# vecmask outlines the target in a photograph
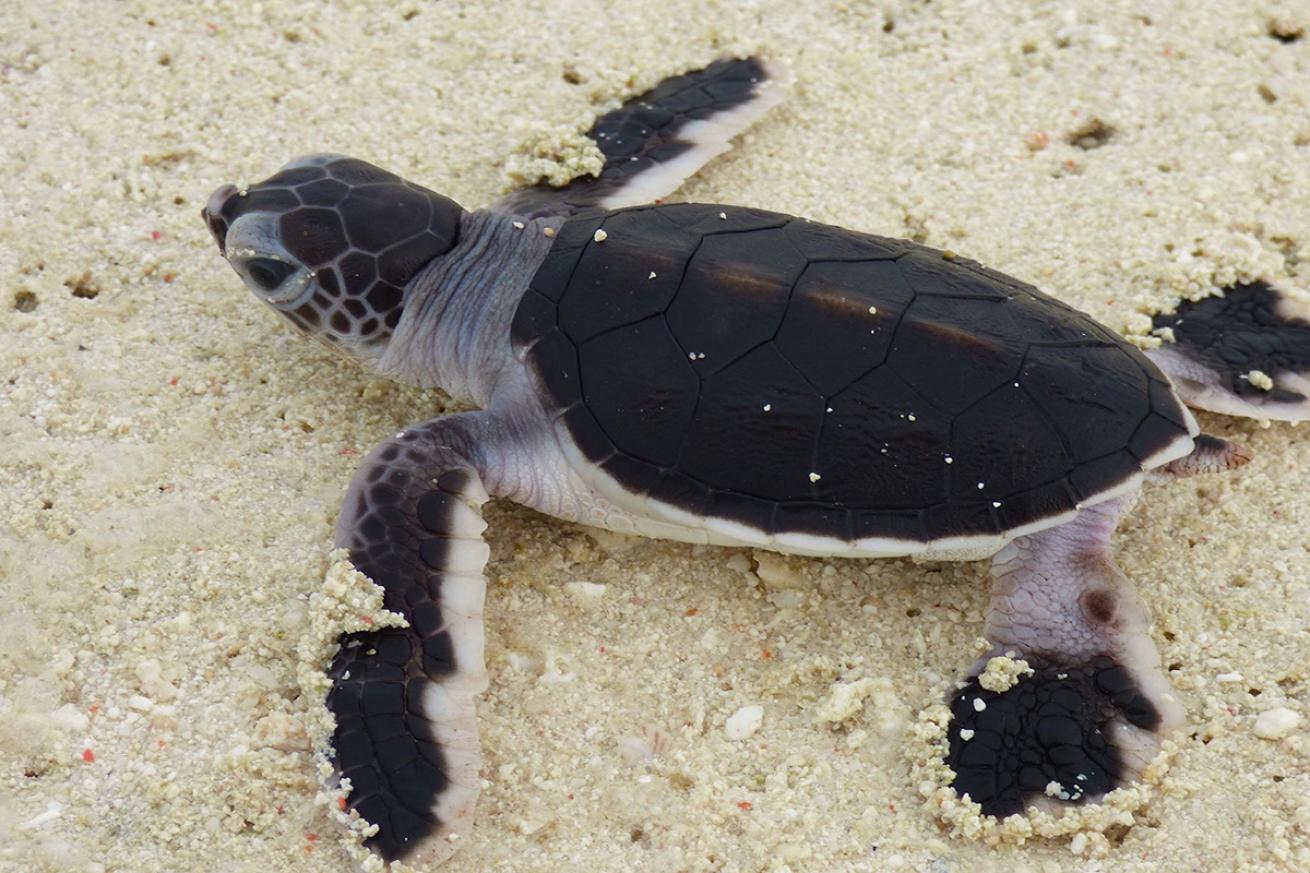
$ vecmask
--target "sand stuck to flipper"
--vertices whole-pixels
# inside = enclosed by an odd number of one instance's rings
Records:
[[[350,563],[347,549],[336,549],[329,556],[329,565],[321,589],[309,597],[309,632],[303,637],[297,650],[297,679],[307,702],[307,729],[313,749],[315,767],[324,786],[316,795],[315,802],[326,807],[332,819],[344,826],[336,838],[362,870],[372,872],[385,869],[384,863],[364,847],[364,842],[377,828],[346,806],[346,793],[335,781],[336,771],[331,759],[330,748],[336,721],[326,704],[326,696],[333,684],[327,672],[337,652],[339,639],[346,634],[405,625],[404,618],[382,608],[383,591]],[[409,868],[393,868],[400,873]]]

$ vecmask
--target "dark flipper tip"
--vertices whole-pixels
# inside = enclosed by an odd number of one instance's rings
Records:
[[[346,637],[329,672],[335,683],[326,700],[338,724],[332,739],[334,763],[343,777],[351,780],[352,788],[347,804],[380,830],[364,843],[388,862],[405,857],[413,846],[437,831],[442,824],[432,813],[438,798],[448,787],[445,758],[428,721],[410,711],[421,697],[426,677],[412,675],[412,654],[417,644],[408,628],[390,628]]]
[[[947,763],[955,773],[954,789],[980,805],[984,814],[1000,817],[1022,812],[1035,797],[1075,803],[1098,798],[1124,783],[1131,768],[1115,742],[1113,724],[1117,720],[1145,731],[1158,731],[1162,720],[1159,711],[1140,691],[1128,671],[1108,658],[1100,657],[1075,668],[1042,668],[1001,693],[984,689],[976,677],[952,697]]]
[[[1226,287],[1223,295],[1182,302],[1174,313],[1156,315],[1152,321],[1155,333],[1167,341],[1149,355],[1169,376],[1180,396],[1190,405],[1226,414],[1294,421],[1310,419],[1310,303],[1263,280]]]

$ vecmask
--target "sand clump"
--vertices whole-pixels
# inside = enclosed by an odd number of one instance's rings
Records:
[[[457,408],[438,391],[406,389],[368,375],[296,336],[238,285],[197,216],[214,186],[260,179],[297,154],[332,150],[365,158],[474,207],[523,181],[584,171],[595,156],[578,135],[602,107],[723,52],[762,45],[792,67],[791,98],[677,195],[682,199],[769,208],[955,251],[1022,278],[1150,344],[1150,313],[1254,276],[1310,289],[1310,11],[1303,2],[1125,3],[763,0],[760,4],[396,3],[368,0],[330,6],[129,0],[119,4],[11,3],[0,14],[1,157],[9,171],[0,221],[0,637],[0,870],[26,873],[205,870],[240,873],[337,873],[356,865],[322,769],[322,669],[333,628],[318,609],[348,603],[337,619],[377,615],[365,587],[329,559],[335,515],[354,468],[373,445],[407,425]],[[1101,810],[1110,823],[1054,838],[992,830],[965,809],[944,827],[928,805],[948,805],[927,753],[936,705],[973,656],[988,596],[985,565],[781,558],[591,533],[511,506],[488,505],[487,692],[480,701],[484,787],[474,833],[444,871],[816,871],[1303,870],[1310,866],[1310,734],[1278,710],[1304,715],[1310,705],[1310,497],[1306,429],[1200,415],[1204,429],[1251,447],[1255,459],[1236,473],[1152,487],[1115,537],[1115,557],[1146,599],[1166,669],[1189,716],[1166,773]],[[730,740],[722,726],[745,706],[764,712],[753,734]],[[343,584],[347,600],[318,601],[327,577]]]
[[[981,687],[997,693],[1001,693],[1013,687],[1022,677],[1033,675],[1034,671],[1023,659],[1018,658],[1010,651],[1003,655],[990,658],[978,678]]]

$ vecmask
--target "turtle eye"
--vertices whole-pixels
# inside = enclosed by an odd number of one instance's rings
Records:
[[[279,260],[270,258],[256,257],[248,260],[243,264],[244,270],[251,281],[262,290],[266,292],[271,292],[277,289],[296,270],[291,265]]]

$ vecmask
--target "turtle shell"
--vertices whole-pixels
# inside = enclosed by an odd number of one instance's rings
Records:
[[[1008,533],[1061,515],[1108,495],[1149,469],[1188,452],[1195,426],[1156,365],[1102,324],[1023,283],[950,253],[759,210],[698,204],[672,204],[582,213],[564,223],[517,310],[512,331],[516,352],[531,367],[548,408],[558,414],[583,455],[627,489],[698,516],[732,520],[768,534],[801,533],[855,541],[873,539],[923,543]]]

